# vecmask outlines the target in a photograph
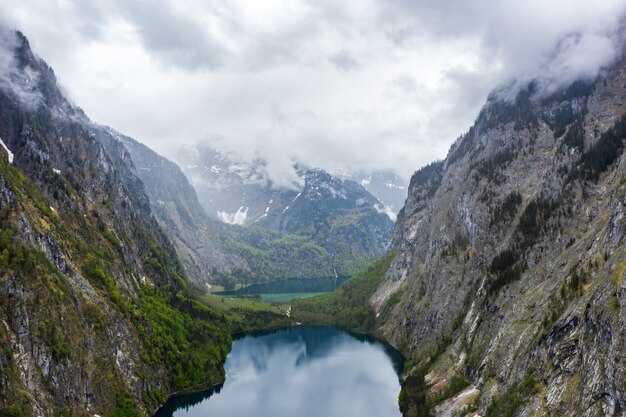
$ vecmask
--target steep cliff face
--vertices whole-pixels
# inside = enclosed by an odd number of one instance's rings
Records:
[[[463,377],[482,392],[477,404],[481,415],[533,415],[622,416],[626,408],[626,366],[624,362],[626,302],[626,158],[623,147],[626,136],[626,67],[623,63],[611,67],[595,81],[580,81],[547,97],[531,85],[510,102],[492,95],[472,128],[453,145],[445,159],[417,171],[411,181],[407,202],[398,219],[392,245],[397,251],[384,280],[370,301],[377,314],[381,333],[413,358],[413,375],[424,370],[426,390],[432,397]],[[405,414],[419,413],[419,407],[406,398],[419,395],[418,383],[404,385]],[[438,415],[451,415],[449,404],[436,410]],[[475,408],[471,404],[462,415]]]
[[[0,86],[0,228],[0,415],[149,415],[167,394],[179,389],[219,382],[224,377],[221,364],[231,341],[224,319],[198,303],[188,287],[174,249],[151,214],[150,204],[127,151],[109,132],[91,123],[85,115],[62,96],[51,69],[31,52],[28,42],[21,34],[1,31],[4,63]]]
[[[227,248],[223,238],[225,229],[215,222],[210,220],[199,203],[195,191],[177,165],[129,137],[109,129],[108,130],[128,151],[137,169],[137,174],[143,182],[150,199],[152,210],[164,231],[173,242],[189,276],[201,286],[219,281],[221,276],[250,276],[253,272],[246,260]]]

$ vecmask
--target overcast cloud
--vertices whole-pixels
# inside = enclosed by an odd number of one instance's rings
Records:
[[[539,76],[544,89],[552,89],[577,78],[592,76],[622,53],[623,26],[626,4],[623,0],[561,0],[543,1],[469,0],[378,0],[275,0],[253,1],[160,0],[144,1],[103,0],[4,0],[1,11],[4,21],[27,34],[36,53],[50,63],[70,97],[95,121],[113,126],[169,156],[182,144],[204,140],[217,141],[224,148],[267,159],[274,182],[285,185],[293,181],[292,160],[329,169],[392,169],[406,178],[417,168],[445,155],[451,143],[469,128],[490,91],[499,85],[522,83]]]

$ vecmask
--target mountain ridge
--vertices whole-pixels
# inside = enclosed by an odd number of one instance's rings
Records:
[[[483,393],[475,405],[489,416],[505,412],[507,398],[521,394],[525,403],[507,406],[511,416],[534,412],[572,412],[577,415],[616,415],[626,408],[620,393],[623,383],[624,367],[614,356],[625,339],[626,329],[617,319],[625,311],[622,293],[625,225],[623,220],[626,162],[623,151],[626,68],[622,62],[611,67],[595,81],[580,81],[547,97],[537,97],[532,85],[520,91],[512,102],[491,98],[470,130],[453,145],[445,160],[418,171],[412,179],[407,203],[399,216],[393,240],[397,253],[384,280],[370,301],[375,311],[387,315],[380,328],[383,335],[418,358],[437,350],[441,355],[426,365],[425,389],[433,395],[437,384],[446,384],[457,376],[465,378]],[[533,381],[531,390],[515,395],[523,381]],[[599,342],[604,331],[612,334],[607,346]],[[418,409],[408,400],[405,410]],[[581,361],[585,355],[593,355],[596,360]],[[601,372],[599,366],[613,371]]]
[[[406,191],[399,177],[389,172],[355,173],[345,170],[330,171],[295,163],[294,170],[299,182],[297,186],[290,187],[278,186],[272,181],[266,162],[258,158],[251,161],[247,161],[233,152],[222,152],[203,144],[183,146],[176,154],[175,160],[188,177],[198,193],[201,203],[209,215],[230,224],[252,224],[262,220],[269,211],[275,209],[282,212],[306,184],[306,177],[315,172],[323,172],[331,176],[336,184],[339,180],[353,182],[360,185],[378,201],[374,203],[378,211],[387,213],[394,222],[395,214],[404,201]]]
[[[626,110],[626,64],[620,61],[592,80],[582,80],[546,96],[540,96],[532,83],[509,101],[492,95],[469,131],[452,145],[446,158],[417,170],[411,179],[407,201],[397,220],[387,264],[380,264],[332,294],[293,303],[292,315],[302,322],[328,322],[378,334],[402,351],[407,358],[399,404],[404,416],[504,416],[548,415],[621,416],[626,408],[623,393],[626,371],[623,360],[626,332],[623,319],[626,306]]]
[[[0,414],[13,416],[32,415],[147,415],[170,394],[179,390],[222,382],[224,375],[222,364],[231,341],[228,319],[203,304],[188,283],[173,247],[154,219],[149,202],[128,153],[108,132],[90,121],[83,112],[65,99],[49,66],[34,55],[25,36],[18,32],[1,33],[13,48],[7,55],[13,68],[9,81],[16,85],[0,87],[0,135],[4,144],[0,159],[0,308],[2,319],[0,326]],[[5,157],[5,147],[14,155]],[[172,353],[185,350],[185,356]],[[19,94],[26,87],[28,94]]]

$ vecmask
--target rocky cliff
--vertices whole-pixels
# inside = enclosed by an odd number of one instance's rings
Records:
[[[109,129],[107,129],[128,151],[137,169],[137,174],[144,184],[151,203],[152,210],[164,231],[173,242],[189,276],[199,285],[219,282],[222,276],[251,276],[253,273],[247,261],[229,249],[224,241],[224,237],[227,233],[226,229],[209,218],[199,203],[195,191],[183,173],[176,164],[159,155],[144,145],[129,137]]]
[[[399,215],[392,246],[396,252],[384,280],[370,300],[378,319],[378,331],[408,354],[410,365],[400,402],[405,415],[424,415],[425,397],[439,415],[468,415],[507,416],[520,415],[623,416],[626,409],[626,364],[624,360],[626,328],[626,158],[623,145],[626,138],[626,65],[622,62],[607,69],[597,80],[580,81],[549,95],[532,83],[509,100],[502,91],[493,93],[468,133],[458,139],[444,160],[418,170],[412,178],[406,204]]]
[[[217,383],[223,379],[222,362],[231,341],[225,318],[198,302],[186,280],[173,247],[152,215],[149,201],[128,152],[108,131],[92,123],[81,110],[65,99],[50,68],[33,54],[23,34],[1,30],[2,73],[0,77],[0,274],[0,415],[89,415],[128,416],[149,414],[173,391]]]

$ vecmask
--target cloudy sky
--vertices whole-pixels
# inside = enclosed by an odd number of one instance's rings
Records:
[[[591,76],[622,52],[620,27],[626,11],[625,0],[438,0],[150,0],[4,0],[0,8],[0,19],[26,33],[35,51],[52,66],[70,98],[85,110],[91,118],[130,135],[170,157],[181,144],[207,140],[250,156],[256,155],[269,159],[271,174],[278,183],[290,182],[292,160],[331,169],[392,169],[406,178],[423,164],[444,157],[451,143],[469,128],[490,91],[500,84],[540,77],[547,89],[583,76]]]

